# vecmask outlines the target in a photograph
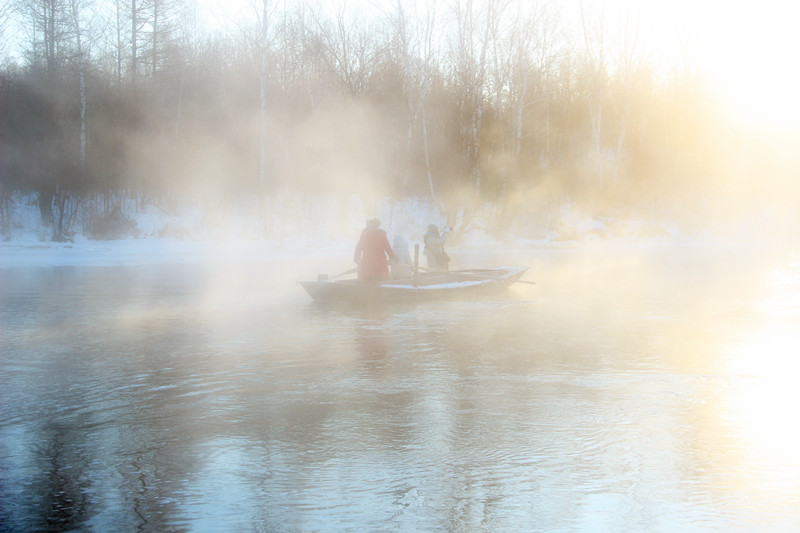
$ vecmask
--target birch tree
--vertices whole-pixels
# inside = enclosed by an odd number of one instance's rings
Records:
[[[454,48],[455,70],[455,80],[459,95],[458,105],[459,113],[459,134],[462,145],[461,175],[470,179],[476,196],[480,197],[482,185],[482,175],[480,166],[481,148],[481,133],[484,117],[488,70],[488,60],[493,41],[497,38],[499,18],[505,6],[504,2],[488,2],[477,7],[472,0],[456,0],[453,5],[456,28]]]
[[[427,106],[433,74],[436,68],[435,47],[434,39],[437,17],[437,4],[434,0],[424,3],[422,9],[416,2],[412,3],[397,0],[393,13],[394,37],[402,73],[403,87],[406,103],[407,122],[405,167],[400,190],[405,194],[409,185],[410,164],[413,158],[412,151],[416,145],[417,138],[421,136],[422,152],[427,187],[432,201],[438,205],[439,200],[431,163]],[[408,11],[409,5],[413,11]]]
[[[452,7],[455,24],[454,41],[451,46],[453,59],[453,87],[457,91],[458,133],[460,164],[458,175],[457,195],[452,199],[456,204],[447,211],[448,223],[456,229],[456,236],[468,229],[478,209],[484,183],[481,166],[482,148],[482,134],[486,97],[489,55],[492,47],[492,39],[496,39],[498,19],[504,4],[492,2],[482,3],[478,6],[471,0],[455,0]],[[456,224],[455,218],[460,213],[462,223]]]
[[[314,17],[324,49],[323,59],[327,70],[337,79],[344,94],[355,97],[362,96],[367,88],[373,68],[380,62],[381,50],[377,43],[377,37],[364,19],[350,14],[347,10],[345,3],[341,3],[333,20],[328,22],[319,11]]]
[[[392,17],[393,21],[395,45],[399,60],[402,76],[403,90],[406,102],[407,124],[406,135],[405,162],[401,185],[401,193],[405,194],[408,187],[409,171],[414,134],[414,123],[416,115],[416,105],[412,96],[414,92],[411,71],[412,56],[410,38],[408,26],[410,22],[403,0],[397,0]]]
[[[588,93],[588,101],[591,127],[594,165],[599,175],[601,188],[604,187],[603,164],[603,151],[601,141],[603,126],[603,119],[604,103],[607,81],[606,77],[607,71],[605,45],[605,35],[604,15],[602,8],[599,17],[595,18],[594,14],[588,12],[581,0],[580,5],[581,25],[582,29],[587,72],[585,82]]]
[[[509,4],[504,14],[502,29],[492,41],[491,77],[492,82],[490,94],[495,117],[495,134],[492,138],[494,145],[487,158],[494,163],[489,166],[493,174],[486,177],[492,179],[494,197],[500,200],[497,204],[495,225],[504,227],[513,215],[514,202],[509,200],[511,189],[533,178],[536,168],[530,164],[533,159],[544,160],[549,152],[550,123],[547,80],[551,65],[553,50],[552,35],[555,31],[555,23],[546,7],[536,3]],[[529,156],[523,158],[523,146]]]
[[[267,87],[269,82],[268,63],[270,52],[270,43],[269,36],[270,24],[275,8],[272,3],[272,0],[261,0],[261,6],[259,18],[259,33],[260,37],[259,41],[260,63],[259,80],[260,122],[259,153],[259,189],[263,191],[266,184],[267,150]]]
[[[488,158],[501,160],[494,167],[501,184],[501,194],[505,194],[507,187],[509,174],[518,158],[521,145],[523,109],[528,90],[528,79],[529,75],[528,56],[531,45],[534,21],[530,21],[523,15],[522,6],[517,4],[517,10],[510,20],[505,21],[505,31],[499,32],[496,38],[492,39],[490,60],[491,86],[487,93],[491,100],[491,106],[495,116],[496,134],[493,139],[495,144]],[[510,116],[513,112],[517,122],[516,132],[511,133]],[[516,84],[515,75],[522,75],[522,82],[520,88]],[[513,155],[507,137],[512,135]]]
[[[85,167],[86,163],[87,127],[87,105],[86,82],[86,72],[87,52],[85,48],[84,28],[81,19],[81,10],[84,4],[77,0],[69,0],[69,8],[71,17],[72,27],[75,38],[75,59],[77,64],[79,83],[80,127],[80,159],[81,165]]]
[[[23,52],[29,65],[43,69],[47,77],[47,88],[52,90],[58,72],[64,65],[68,56],[68,38],[70,27],[70,21],[67,0],[18,0],[15,7],[28,41],[27,47]]]
[[[616,76],[621,93],[616,95],[615,102],[617,129],[617,136],[614,155],[612,179],[616,181],[619,176],[631,113],[631,104],[634,99],[635,81],[641,68],[640,61],[637,55],[638,35],[638,19],[632,18],[631,12],[626,12],[624,22],[621,28],[617,54],[617,61]]]
[[[58,162],[59,155],[63,150],[59,133],[61,125],[56,119],[58,115],[55,104],[61,85],[61,78],[68,55],[69,14],[65,0],[24,0],[16,4],[17,11],[21,16],[29,41],[28,47],[24,52],[33,73],[42,73],[41,76],[31,77],[32,82],[38,82],[37,92],[45,96],[42,103],[42,118],[39,122],[38,134],[39,140],[35,145],[25,145],[24,150],[35,152],[24,154],[36,163],[27,172],[31,175],[37,191],[41,218],[43,225],[52,227],[54,240],[62,240],[62,236],[54,224],[53,207],[53,199],[58,191],[60,166]]]
[[[177,140],[179,136],[184,104],[184,91],[187,81],[187,77],[190,71],[196,75],[192,78],[192,85],[198,84],[196,74],[198,66],[198,39],[197,0],[190,0],[183,8],[180,12],[178,27],[178,38],[180,42],[180,47],[185,50],[189,50],[189,58],[181,63],[180,78],[177,97],[174,126],[174,136]]]
[[[421,117],[424,156],[427,181],[432,201],[443,210],[435,184],[431,164],[428,111],[428,98],[430,94],[433,74],[435,57],[434,38],[436,23],[436,1],[432,0],[429,4],[429,8],[425,13],[424,21],[420,30],[421,42],[422,71],[417,85],[419,90],[419,106]]]
[[[588,69],[586,85],[591,123],[595,169],[600,179],[600,187],[605,189],[609,170],[613,181],[618,177],[630,113],[631,90],[636,68],[636,59],[638,35],[638,18],[632,18],[630,11],[625,12],[621,22],[616,28],[612,38],[609,37],[608,26],[604,6],[594,13],[589,12],[581,2],[581,20],[583,32],[586,62]],[[613,72],[620,94],[613,95],[616,108],[611,109],[612,117],[608,116],[607,106],[610,99],[611,72]],[[613,41],[616,41],[616,56],[613,52]]]
[[[130,64],[129,71],[132,82],[135,85],[137,81],[139,65],[140,59],[139,60],[140,21],[141,15],[140,0],[129,0],[130,4],[129,20],[130,26]]]
[[[114,32],[115,36],[113,45],[116,70],[117,85],[121,87],[125,69],[125,65],[127,54],[127,47],[125,41],[126,30],[123,23],[124,19],[123,12],[124,9],[123,0],[115,0],[113,17],[114,23]]]
[[[4,54],[7,47],[7,40],[5,37],[6,32],[10,24],[12,12],[12,2],[6,2],[1,4],[0,5],[0,55]]]

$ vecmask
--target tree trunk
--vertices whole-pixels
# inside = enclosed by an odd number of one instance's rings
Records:
[[[38,202],[40,213],[40,218],[42,226],[47,227],[51,226],[53,222],[53,198],[55,193],[53,185],[48,183],[49,184],[43,184],[39,187],[38,194]]]
[[[158,34],[159,28],[158,29],[159,18],[159,4],[158,0],[153,1],[153,12],[152,35],[152,78],[155,79],[157,72],[158,44]]]
[[[138,17],[136,0],[131,0],[131,66],[130,64],[131,72],[131,78],[134,83],[136,82],[138,66],[137,31],[137,21]]]
[[[67,195],[64,191],[57,188],[53,203],[55,207],[55,212],[53,213],[52,236],[51,240],[55,242],[63,242],[67,240],[64,234],[64,227],[67,198]]]
[[[79,80],[80,116],[80,160],[83,166],[86,162],[86,132],[87,128],[86,121],[87,100],[86,95],[85,70],[83,45],[82,40],[82,31],[80,25],[79,8],[76,0],[71,0],[71,8],[77,48],[78,58]]]
[[[267,85],[268,79],[267,74],[268,52],[268,33],[269,5],[271,0],[262,0],[260,42],[260,74],[259,78],[260,90],[260,140],[259,173],[259,190],[263,193],[266,183],[266,117],[267,95]]]

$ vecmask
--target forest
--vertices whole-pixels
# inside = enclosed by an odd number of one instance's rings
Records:
[[[415,199],[430,203],[459,234],[480,222],[490,234],[501,235],[516,223],[535,229],[564,204],[573,205],[597,218],[671,220],[687,232],[709,227],[729,228],[755,217],[769,217],[768,231],[796,223],[796,168],[770,136],[732,120],[718,104],[691,61],[664,65],[639,51],[635,23],[611,25],[603,13],[582,8],[578,31],[569,31],[558,2],[452,0],[337,4],[259,0],[240,16],[219,22],[201,16],[196,0],[10,0],[0,10],[0,229],[6,235],[14,223],[14,204],[24,198],[33,199],[53,241],[68,240],[79,226],[88,238],[117,238],[131,233],[130,207],[155,206],[168,213],[187,203],[213,211],[248,210],[266,216],[287,198],[319,199],[356,196],[366,205]]]

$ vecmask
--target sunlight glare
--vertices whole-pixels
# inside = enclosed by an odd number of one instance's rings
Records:
[[[739,114],[742,119],[749,122],[765,121],[767,125],[796,128],[800,126],[800,103],[797,98],[800,93],[800,74],[792,65],[793,59],[788,56],[800,47],[800,43],[790,45],[772,32],[783,33],[778,26],[769,25],[759,28],[760,34],[755,36],[754,43],[747,39],[736,42],[731,38],[726,46],[720,47],[715,44],[711,47],[713,56],[708,58],[705,67],[713,88],[719,92],[724,102]]]
[[[800,474],[800,459],[797,455],[797,450],[800,446],[800,428],[796,423],[796,406],[800,404],[800,390],[795,382],[800,369],[800,361],[797,356],[800,351],[800,335],[788,320],[768,320],[762,330],[745,342],[734,347],[731,351],[731,362],[729,371],[741,379],[735,393],[730,399],[728,411],[732,422],[737,429],[735,433],[752,461],[762,465],[766,464],[772,472],[786,472],[793,481],[795,474]]]
[[[795,27],[800,15],[800,4],[775,0],[764,0],[757,3],[714,0],[675,0],[669,3],[633,0],[582,0],[581,5],[589,12],[604,12],[611,36],[616,32],[629,32],[633,35],[624,42],[654,59],[679,71],[694,72],[706,81],[733,118],[750,125],[762,125],[800,132],[800,72],[795,66],[795,56],[800,47],[800,36]],[[570,15],[579,17],[579,11]]]
[[[800,75],[795,67],[795,55],[800,46],[800,41],[794,25],[800,14],[800,6],[792,3],[769,0],[757,4],[721,2],[707,2],[703,24],[696,26],[700,67],[725,104],[741,119],[749,123],[800,129],[800,107],[797,96],[800,91]]]

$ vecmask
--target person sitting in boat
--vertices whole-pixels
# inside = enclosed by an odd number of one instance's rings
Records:
[[[391,270],[392,278],[398,279],[403,278],[409,278],[413,275],[412,268],[413,268],[412,261],[409,251],[409,247],[408,243],[402,235],[396,234],[392,242],[392,248],[397,257],[397,261],[391,265]]]
[[[374,218],[367,221],[366,226],[355,249],[354,260],[358,265],[358,278],[362,280],[377,281],[389,278],[388,259],[396,262],[397,258],[390,245],[385,231],[379,228],[380,220]]]
[[[440,234],[438,226],[434,224],[430,224],[424,238],[424,253],[427,259],[428,270],[433,271],[448,271],[450,258],[444,248],[445,238]]]

